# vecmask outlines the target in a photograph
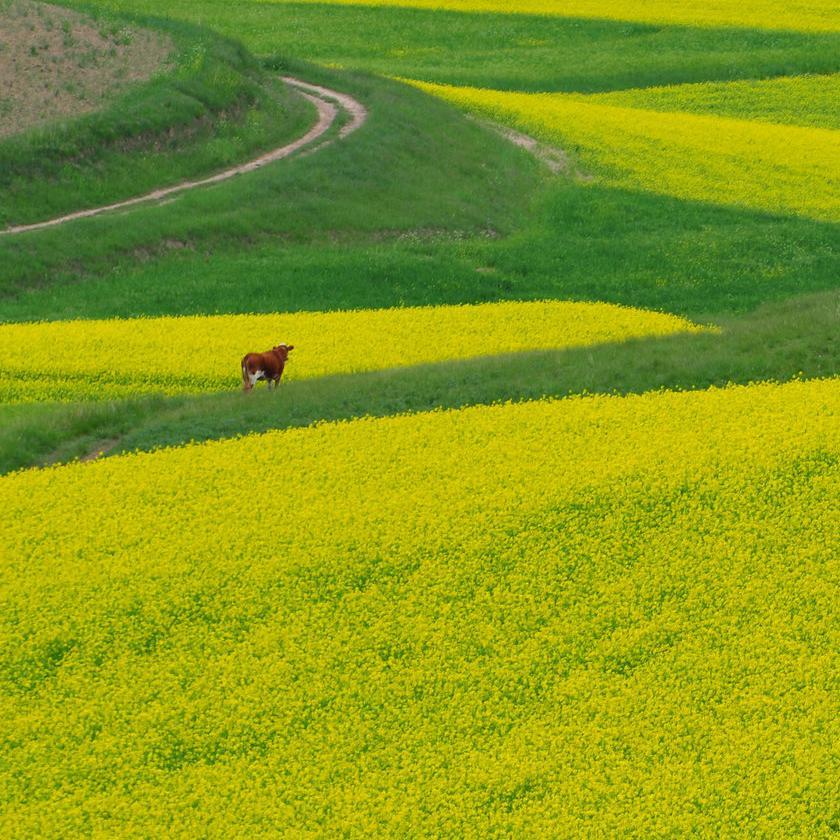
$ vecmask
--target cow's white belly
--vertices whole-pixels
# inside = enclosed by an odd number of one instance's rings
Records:
[[[265,374],[263,370],[257,370],[252,373],[248,374],[251,387],[254,385],[256,381],[261,380],[265,378]]]

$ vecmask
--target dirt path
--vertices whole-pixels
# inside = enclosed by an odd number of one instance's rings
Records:
[[[502,124],[487,120],[476,120],[482,125],[498,134],[511,143],[527,151],[539,160],[554,174],[561,174],[579,181],[590,182],[594,180],[592,176],[580,170],[566,152],[559,148],[542,142],[531,136],[515,130]]]
[[[120,438],[109,438],[100,441],[91,449],[78,459],[81,462],[88,462],[93,461],[105,456],[120,443]]]
[[[0,235],[10,235],[52,227],[76,220],[131,207],[146,202],[159,200],[184,191],[221,182],[290,156],[304,148],[309,152],[326,147],[333,141],[322,139],[342,112],[349,118],[338,133],[338,138],[343,139],[361,126],[367,118],[367,109],[351,96],[290,77],[283,77],[283,81],[298,90],[302,96],[314,104],[318,113],[317,122],[306,134],[289,144],[264,154],[250,161],[205,178],[181,183],[173,186],[156,190],[141,196],[107,205],[75,212],[47,221],[10,227],[0,231]]]

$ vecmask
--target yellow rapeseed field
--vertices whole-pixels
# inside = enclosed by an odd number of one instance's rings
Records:
[[[837,180],[840,172],[840,131],[821,128],[771,124],[741,119],[684,113],[673,113],[600,103],[596,97],[564,94],[526,94],[414,82],[423,89],[549,141],[557,142],[607,179],[606,183],[689,199],[833,221],[840,220],[840,193]]]
[[[332,424],[0,477],[0,662],[4,760],[0,765],[0,833],[11,836],[267,836],[281,829],[293,836],[829,837],[836,831],[840,798],[840,639],[837,532],[840,527],[840,380],[691,392],[569,399]]]
[[[840,31],[840,14],[835,0],[751,0],[747,3],[736,0],[672,0],[652,2],[648,0],[364,0],[366,6],[392,6],[472,12],[485,12],[608,19],[699,26],[728,26],[799,31]],[[339,4],[360,5],[359,0],[327,0]],[[262,2],[286,3],[292,0],[262,0]],[[323,0],[304,0],[304,2],[323,2]]]
[[[234,387],[241,381],[240,361],[246,352],[262,352],[281,342],[295,345],[285,375],[290,379],[359,372],[536,349],[571,347],[701,330],[698,326],[676,316],[608,304],[553,301],[290,314],[202,316],[0,325],[0,402],[90,399],[104,399],[146,392],[202,392]]]

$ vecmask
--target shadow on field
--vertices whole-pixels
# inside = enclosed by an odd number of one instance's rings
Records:
[[[247,396],[240,391],[195,397],[161,397],[97,404],[10,406],[0,416],[0,471],[62,461],[90,454],[103,439],[118,441],[108,454],[168,446],[270,430],[305,426],[322,419],[331,421],[471,405],[588,393],[635,393],[662,388],[687,389],[771,379],[812,378],[836,375],[837,344],[840,292],[830,292],[766,306],[742,318],[723,321],[721,333],[679,335],[563,350],[527,352],[292,382],[271,393],[261,389]]]

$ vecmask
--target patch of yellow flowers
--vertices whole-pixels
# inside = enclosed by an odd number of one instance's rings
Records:
[[[840,380],[692,392],[567,399],[332,424],[0,477],[0,588],[0,716],[4,722],[0,768],[0,833],[21,836],[262,836],[276,834],[333,836],[829,836],[837,828],[840,646],[837,533],[840,529]]]
[[[697,325],[677,316],[607,304],[548,301],[315,313],[204,316],[0,325],[0,402],[94,399],[105,399],[151,392],[174,393],[212,391],[236,387],[241,380],[240,361],[247,352],[262,352],[282,342],[296,346],[284,375],[290,380],[359,372],[531,350],[573,347],[702,330]]]
[[[825,128],[784,125],[703,114],[671,112],[607,103],[611,99],[570,94],[529,94],[413,82],[422,89],[548,141],[558,143],[603,177],[605,183],[686,199],[808,217],[819,220],[840,221],[837,175],[840,170],[840,131]]]
[[[840,31],[837,7],[833,0],[751,0],[747,3],[736,0],[672,0],[652,2],[648,0],[407,0],[365,0],[367,6],[394,6],[467,12],[487,12],[549,16],[594,18],[696,26],[730,26],[800,31]],[[332,3],[358,5],[358,0],[328,0]],[[292,0],[261,0],[261,2],[286,3]],[[323,2],[323,0],[305,0],[305,2]]]

